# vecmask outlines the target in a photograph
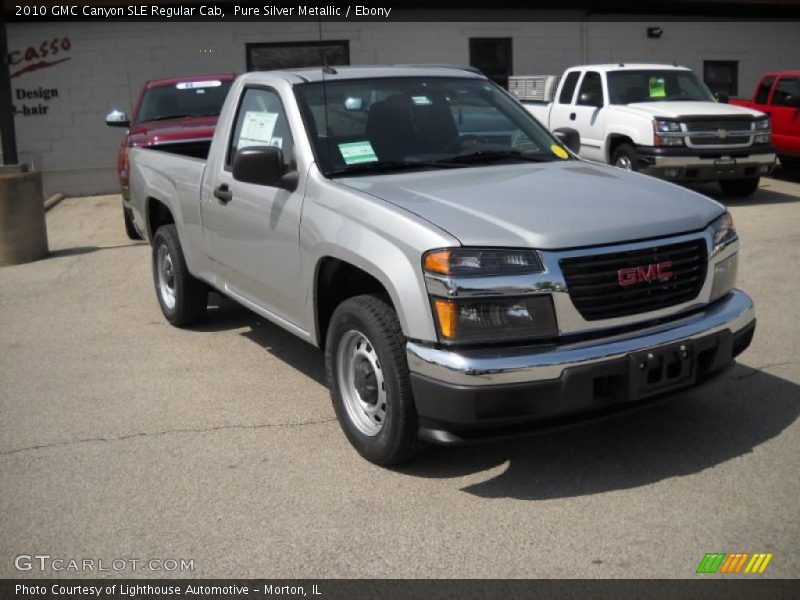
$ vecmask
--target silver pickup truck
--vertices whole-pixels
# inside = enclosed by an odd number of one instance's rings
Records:
[[[206,161],[145,148],[131,152],[131,191],[135,221],[151,242],[155,292],[166,319],[183,327],[203,317],[210,288],[220,292],[323,350],[335,412],[349,441],[367,460],[386,465],[409,459],[428,443],[448,444],[519,432],[579,414],[616,410],[696,385],[723,371],[749,345],[756,325],[751,298],[734,288],[739,243],[731,217],[722,205],[692,191],[635,173],[580,160],[572,151],[574,135],[552,136],[509,94],[477,73],[445,67],[356,67],[251,73],[238,77],[228,94]]]

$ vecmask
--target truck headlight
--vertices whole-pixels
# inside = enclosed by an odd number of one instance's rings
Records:
[[[542,272],[543,268],[540,258],[534,250],[524,249],[458,248],[431,250],[423,256],[423,268],[425,272],[438,275],[451,276],[515,275]]]
[[[488,292],[486,297],[441,297],[436,291],[431,294],[431,303],[440,340],[444,343],[461,343],[517,341],[555,337],[557,333],[555,314],[551,296],[547,294],[516,296],[503,295],[499,289],[497,293]],[[433,249],[423,256],[423,271],[430,280],[457,284],[464,280],[485,277],[511,277],[545,272],[538,253],[532,249],[464,248]]]
[[[683,136],[674,134],[683,134],[680,122],[663,120],[653,120],[654,140],[655,146],[682,146],[684,143]]]
[[[754,143],[758,143],[762,144],[771,142],[771,126],[769,116],[761,119],[754,121],[753,128],[755,132]]]
[[[557,330],[552,300],[549,294],[523,297],[482,299],[461,299],[433,298],[434,313],[441,342],[493,342],[556,337]]]
[[[770,128],[770,121],[769,116],[761,119],[754,121],[754,129],[757,131],[768,131]]]
[[[682,131],[680,122],[660,120],[654,120],[653,123],[654,129],[656,133],[673,132],[680,132]]]
[[[729,293],[733,288],[736,281],[738,266],[738,252],[715,264],[713,283],[710,300],[711,302]]]
[[[723,215],[718,218],[709,225],[714,237],[712,255],[717,253],[729,244],[737,239],[737,235],[732,216],[727,210]]]

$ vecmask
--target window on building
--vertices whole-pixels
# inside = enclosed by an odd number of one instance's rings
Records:
[[[781,77],[776,85],[773,97],[773,104],[779,106],[787,106],[787,98],[791,96],[795,98],[800,97],[800,78],[794,77]]]
[[[247,71],[304,68],[302,67],[338,66],[350,65],[349,40],[318,41],[282,43],[256,43],[246,44]]]
[[[602,79],[599,73],[595,72],[587,72],[582,80],[579,92],[579,97],[578,104],[585,104],[580,101],[580,95],[587,93],[595,95],[600,105],[604,104],[604,99],[602,87]]]
[[[580,71],[572,71],[567,75],[559,97],[559,104],[570,104],[572,100],[577,83],[580,76]]]
[[[469,42],[470,56],[470,65],[476,68],[493,81],[504,88],[508,89],[508,79],[512,72],[512,38],[470,38]]]
[[[754,101],[758,104],[767,104],[769,96],[770,91],[774,82],[775,78],[774,76],[767,76],[762,79],[759,85]]]
[[[720,93],[735,97],[738,93],[738,61],[704,61],[703,66],[703,78],[704,82],[713,93]]]

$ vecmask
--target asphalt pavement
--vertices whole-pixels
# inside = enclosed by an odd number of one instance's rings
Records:
[[[800,275],[800,180],[769,178],[752,198],[728,202],[742,238],[738,285],[754,297],[759,321],[754,342],[736,367],[710,385],[631,414],[512,441],[471,447],[436,449],[414,464],[390,471],[365,462],[350,447],[335,420],[325,384],[322,353],[232,302],[217,300],[205,324],[183,331],[169,326],[159,311],[152,283],[149,246],[125,238],[119,195],[66,199],[47,214],[51,257],[0,271],[0,577],[108,576],[440,578],[691,577],[707,552],[774,553],[763,578],[800,576]],[[17,570],[14,557],[39,554],[67,560],[132,560],[192,560],[193,570],[135,569],[92,571]]]

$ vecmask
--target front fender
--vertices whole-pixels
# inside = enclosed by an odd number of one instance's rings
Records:
[[[421,255],[428,249],[461,245],[456,239],[409,212],[377,198],[327,180],[316,172],[309,177],[300,231],[303,271],[306,275],[306,322],[314,340],[318,338],[316,318],[315,293],[316,277],[320,262],[328,256],[348,263],[368,273],[380,282],[388,293],[397,313],[405,337],[419,340],[436,341],[436,331],[421,267]]]

